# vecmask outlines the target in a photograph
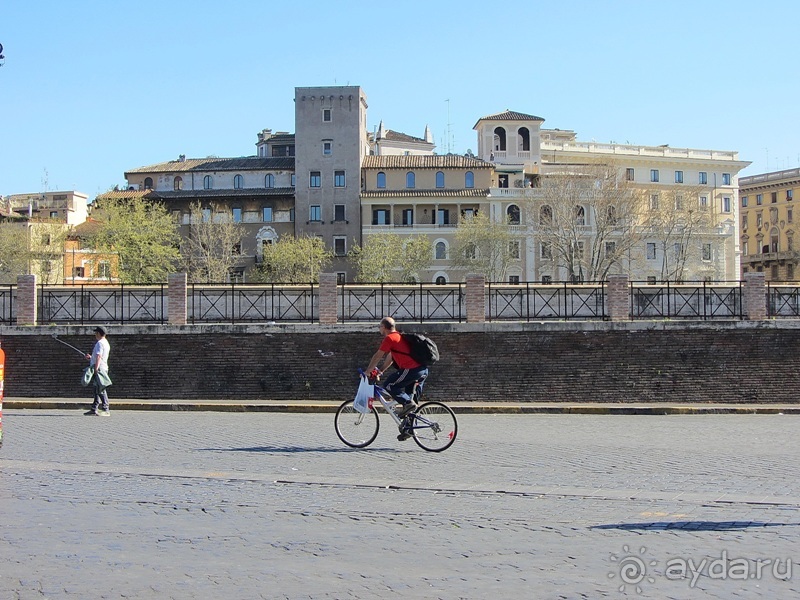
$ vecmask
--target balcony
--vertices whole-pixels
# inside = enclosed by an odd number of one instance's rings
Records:
[[[526,199],[541,198],[542,194],[541,190],[537,188],[513,188],[489,188],[489,198],[514,199]]]

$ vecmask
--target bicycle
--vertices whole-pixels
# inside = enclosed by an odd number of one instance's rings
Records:
[[[452,410],[444,404],[436,401],[420,402],[422,395],[421,387],[418,382],[414,386],[413,399],[419,406],[402,418],[397,416],[394,409],[398,404],[385,389],[378,385],[374,384],[374,398],[379,400],[383,408],[393,419],[401,431],[409,433],[419,447],[431,452],[442,452],[453,444],[457,436],[458,428],[456,417]],[[369,401],[368,412],[362,413],[354,407],[354,400],[349,400],[341,404],[336,413],[334,422],[337,435],[342,442],[351,448],[364,448],[370,445],[377,437],[380,427],[380,421],[377,409],[373,404],[373,399]]]

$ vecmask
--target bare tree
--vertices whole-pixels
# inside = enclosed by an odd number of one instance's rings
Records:
[[[214,283],[227,282],[241,254],[242,229],[240,223],[234,222],[230,210],[220,205],[213,204],[205,207],[198,201],[190,205],[190,216],[189,235],[183,239],[181,246],[181,263],[191,281],[195,282]]]
[[[512,252],[512,244],[519,241],[519,237],[511,231],[508,220],[501,222],[493,221],[483,211],[476,214],[462,218],[455,233],[455,246],[452,263],[454,267],[484,274],[488,281],[504,281],[509,267],[514,259]]]
[[[710,252],[710,236],[714,222],[713,212],[707,201],[708,196],[698,187],[685,187],[678,190],[652,190],[647,193],[647,205],[642,223],[643,233],[659,251],[656,255],[659,265],[660,281],[682,281],[688,278],[699,278],[713,274]],[[704,252],[710,253],[704,257]]]
[[[552,260],[555,267],[564,270],[570,279],[578,281],[604,280],[611,271],[624,271],[624,259],[641,239],[641,231],[637,225],[641,212],[641,192],[623,177],[624,171],[615,164],[583,164],[579,165],[564,165],[560,170],[543,176],[541,187],[528,196],[527,211],[533,220],[535,236]]]

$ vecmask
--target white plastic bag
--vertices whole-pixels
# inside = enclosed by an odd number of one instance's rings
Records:
[[[370,385],[366,376],[362,375],[358,390],[354,400],[354,408],[361,413],[366,413],[370,411],[370,401],[374,396],[374,386]]]

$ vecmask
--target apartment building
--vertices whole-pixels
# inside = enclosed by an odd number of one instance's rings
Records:
[[[763,272],[767,282],[796,281],[800,273],[800,255],[795,249],[794,200],[800,192],[800,168],[791,169],[743,177],[739,181],[740,207],[741,273]]]

